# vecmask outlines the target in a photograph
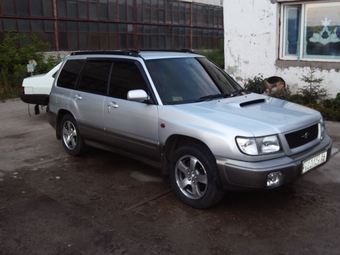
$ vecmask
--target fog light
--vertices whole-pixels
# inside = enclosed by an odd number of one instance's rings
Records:
[[[267,177],[267,187],[275,187],[279,186],[282,182],[283,178],[283,176],[282,172],[272,172],[274,173],[270,173]]]

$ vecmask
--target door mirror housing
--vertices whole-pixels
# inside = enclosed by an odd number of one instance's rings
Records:
[[[150,98],[145,91],[141,89],[136,89],[138,90],[132,90],[128,91],[127,98],[128,100],[132,101],[143,102],[149,100]]]

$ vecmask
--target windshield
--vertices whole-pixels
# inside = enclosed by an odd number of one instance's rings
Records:
[[[164,104],[179,104],[183,103],[196,102],[209,99],[220,98],[230,96],[236,96],[232,94],[243,89],[231,77],[220,68],[204,57],[197,58],[186,58],[164,59],[150,60],[146,61],[147,67],[163,103]]]

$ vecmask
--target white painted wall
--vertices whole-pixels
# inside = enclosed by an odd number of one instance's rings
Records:
[[[264,78],[272,76],[281,76],[286,82],[292,92],[296,92],[298,88],[308,85],[299,79],[304,75],[308,75],[309,71],[309,67],[296,67],[288,66],[284,68],[275,66],[279,55],[279,19],[280,5],[276,3],[271,3],[277,1],[261,0],[234,0],[230,1],[224,1],[225,58],[225,70],[243,85],[249,77],[251,79],[262,73]],[[340,73],[334,69],[326,70],[322,70],[322,64],[320,69],[318,69],[314,76],[318,78],[324,77],[323,85],[328,91],[331,97],[335,97],[337,93],[340,93]]]

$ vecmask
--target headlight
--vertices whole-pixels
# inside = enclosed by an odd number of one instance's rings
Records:
[[[258,155],[258,151],[255,139],[251,138],[243,138],[237,137],[239,138],[236,138],[237,143],[239,148],[243,153],[251,155]]]
[[[264,137],[262,141],[261,142],[261,149],[260,153],[271,153],[279,151],[280,149],[279,141],[277,136],[267,136],[269,137]]]
[[[278,137],[275,135],[271,135],[273,136],[269,136],[257,138],[251,138],[237,137],[236,140],[238,146],[241,152],[242,152],[248,155],[259,155],[273,153],[280,151],[280,145]]]

